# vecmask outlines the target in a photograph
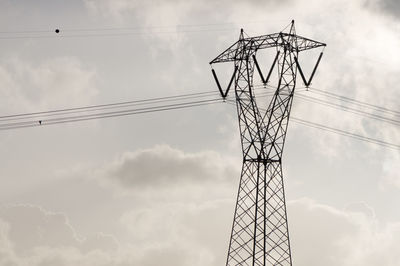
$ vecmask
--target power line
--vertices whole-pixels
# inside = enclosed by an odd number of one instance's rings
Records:
[[[124,116],[131,115],[148,113],[180,109],[195,107],[200,106],[208,105],[223,101],[219,98],[217,99],[212,99],[197,101],[193,101],[181,103],[166,105],[161,105],[149,107],[132,109],[119,111],[107,112],[103,112],[91,114],[74,116],[65,116],[51,119],[41,120],[34,120],[19,122],[10,123],[6,123],[0,124],[0,130],[6,130],[22,128],[41,126],[74,122],[91,120],[105,118]]]
[[[115,109],[122,109],[134,106],[140,106],[152,104],[156,103],[173,102],[184,100],[192,99],[209,97],[217,93],[212,93],[214,94],[201,95],[184,97],[180,98],[175,98],[156,101],[149,102],[145,101],[143,102],[123,103],[122,104],[118,103],[107,105],[103,107],[74,110],[75,111],[65,111],[52,113],[42,114],[38,114],[32,115],[13,118],[0,119],[0,126],[2,121],[12,121],[25,120],[31,118],[43,118],[41,119],[68,114],[86,113],[90,112],[106,110]]]
[[[366,142],[378,145],[383,147],[390,148],[398,150],[400,150],[400,145],[365,136],[347,131],[324,125],[309,121],[291,116],[291,118],[294,122],[310,127],[341,135],[349,137]],[[232,105],[236,105],[234,101],[229,99],[227,103]],[[262,108],[258,108],[261,109],[259,110],[266,111],[266,110]]]
[[[111,107],[119,107],[129,105],[127,106],[134,105],[138,105],[148,103],[172,101],[187,99],[195,97],[201,97],[205,96],[216,95],[216,91],[209,91],[205,92],[201,92],[185,94],[169,96],[160,97],[138,100],[126,101],[114,103],[101,104],[97,105],[91,105],[79,107],[58,109],[45,111],[34,112],[24,113],[9,115],[0,116],[0,122],[2,121],[13,120],[17,118],[28,118],[34,116],[41,115],[45,115],[57,113],[63,113],[67,112],[71,113],[75,111],[79,111],[100,110],[96,108]]]
[[[350,104],[359,108],[350,107],[330,101],[322,100],[323,99],[313,97],[306,94],[298,94],[296,97],[302,100],[314,103],[319,104],[325,107],[329,107],[348,112],[354,114],[384,122],[389,123],[393,125],[400,126],[400,120],[385,116],[382,116],[387,114],[394,115],[400,112],[390,109],[376,105],[359,101],[358,100],[336,94],[334,97],[330,95],[324,94],[319,94],[321,95],[339,101],[346,104]],[[257,85],[254,89],[263,90],[271,90],[263,85]],[[302,90],[296,89],[297,92],[314,92],[310,90]],[[383,114],[382,115],[365,111],[365,109]]]
[[[79,107],[58,109],[54,110],[0,116],[0,130],[7,130],[67,123],[90,120],[123,116],[174,110],[214,104],[223,101],[219,98],[215,98],[209,99],[209,97],[215,95],[216,91],[208,91],[206,92],[201,92],[178,95],[159,97],[146,99],[96,105],[91,105]],[[360,140],[389,148],[400,149],[400,145],[368,137],[339,129],[308,121],[300,118],[292,117],[293,121],[300,124]],[[271,96],[275,93],[271,91],[262,91],[257,97],[266,97]],[[317,102],[323,104],[327,104],[327,102],[315,98],[309,99],[302,97],[305,99]],[[228,98],[225,102],[235,105],[233,98]],[[139,108],[127,109],[125,108],[142,105],[151,105]],[[194,100],[192,99],[207,98],[202,100]],[[162,104],[160,103],[174,102],[170,104]],[[260,110],[267,111],[261,107]],[[104,111],[109,109],[113,111]],[[1,122],[7,121],[6,124]],[[18,120],[25,120],[20,122]]]
[[[89,28],[91,27],[83,28],[62,28],[64,27],[59,28],[60,32],[97,32],[106,31],[104,32],[115,31],[149,30],[160,29],[167,29],[198,28],[222,26],[231,26],[247,24],[257,24],[269,22],[272,22],[272,20],[263,20],[264,21],[244,21],[207,23],[178,24],[172,25],[161,25],[139,26],[113,27],[97,27]],[[55,29],[45,29],[23,30],[1,30],[0,34],[18,34],[41,33],[54,33]],[[283,20],[273,20],[274,21],[285,21]]]
[[[0,116],[0,127],[4,127],[15,126],[25,124],[37,123],[39,120],[43,122],[46,121],[51,121],[50,117],[57,117],[54,119],[59,119],[60,116],[65,115],[72,115],[82,113],[87,113],[83,115],[95,115],[99,113],[93,113],[93,112],[116,109],[119,112],[129,111],[133,109],[125,110],[126,109],[134,106],[151,105],[169,102],[174,102],[180,105],[182,100],[205,98],[210,98],[210,96],[217,96],[217,92],[213,91],[206,92],[203,92],[186,94],[146,99],[129,101],[96,105],[92,105],[80,107],[68,108],[36,112],[25,113],[9,115]],[[262,97],[271,96],[273,92],[261,92],[257,97]],[[21,120],[27,120],[29,121],[16,122]],[[144,108],[152,108],[153,106]]]
[[[297,118],[292,116],[291,118],[294,122],[318,129],[338,134],[340,135],[349,137],[363,141],[379,145],[385,147],[400,150],[400,145],[399,145],[392,143],[369,137],[357,134],[339,129],[312,122],[303,119]]]
[[[114,27],[73,28],[42,29],[32,30],[6,30],[0,31],[0,39],[6,40],[21,39],[37,39],[60,38],[79,38],[102,37],[112,37],[125,36],[146,35],[168,34],[191,33],[204,33],[213,32],[236,31],[240,30],[241,27],[234,25],[242,25],[257,24],[276,21],[284,21],[282,20],[263,20],[265,21],[230,22],[210,23],[188,24],[164,25]]]
[[[225,23],[192,24],[190,24],[151,26],[120,27],[108,27],[100,28],[102,27],[90,28],[69,28],[48,30],[50,29],[31,30],[0,31],[0,39],[6,40],[21,39],[37,39],[60,38],[79,38],[102,37],[112,37],[125,36],[146,35],[170,34],[191,33],[204,33],[213,32],[236,31],[241,28],[235,25],[238,23],[228,22]],[[260,22],[246,22],[243,24],[262,23]]]
[[[140,31],[132,32],[110,33],[102,33],[82,34],[60,35],[32,35],[26,36],[28,35],[22,36],[0,36],[0,39],[4,40],[27,39],[41,39],[64,38],[79,38],[102,37],[117,37],[126,36],[149,35],[158,35],[169,34],[192,33],[201,33],[218,32],[235,31],[240,29],[238,28],[222,28],[220,29],[210,29],[188,30],[179,30],[179,29],[172,31]]]
[[[146,31],[157,29],[157,30],[164,29],[171,29],[194,28],[201,28],[213,26],[234,26],[234,23],[217,23],[213,24],[179,24],[175,25],[147,26],[143,26],[121,27],[107,27],[85,28],[60,28],[59,31],[63,33],[66,32],[100,32],[105,31],[103,32],[118,31],[129,31],[148,30]],[[43,29],[39,30],[26,30],[4,31],[0,31],[0,34],[19,34],[42,33],[53,33],[56,31],[53,29]]]
[[[374,109],[378,111],[391,113],[393,114],[400,115],[400,111],[384,107],[369,103],[357,100],[357,99],[352,98],[334,93],[323,90],[317,88],[311,87],[309,91],[313,93],[316,93],[328,97],[336,99],[347,102],[352,104],[370,108]]]
[[[302,100],[315,103],[320,104],[326,107],[330,107],[341,110],[351,113],[374,119],[380,121],[386,122],[397,126],[400,126],[400,120],[390,118],[375,114],[366,112],[365,111],[350,107],[344,106],[316,98],[304,95],[298,95],[298,98]]]
[[[395,115],[400,115],[400,111],[370,103],[362,101],[346,96],[341,95],[324,90],[319,89],[314,87],[302,87],[300,88],[296,88],[296,92],[302,91],[306,91],[311,93],[316,94],[346,103],[354,105],[360,107],[365,108],[384,113],[389,113]],[[272,89],[276,90],[276,86],[273,86],[269,84],[259,84],[254,86],[254,88],[261,89],[267,89],[265,90]],[[305,90],[298,90],[300,89],[307,89]]]

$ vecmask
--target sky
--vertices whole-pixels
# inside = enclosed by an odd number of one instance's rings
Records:
[[[152,265],[175,266],[225,265],[242,157],[235,107],[219,102],[210,106],[66,124],[0,131],[0,266],[93,265],[99,266]],[[400,21],[400,2],[393,0],[285,0],[249,1],[207,0],[75,0],[69,1],[53,0],[21,1],[2,0],[0,4],[0,114],[5,115],[200,92],[218,91],[210,71],[209,62],[238,39],[241,27],[250,36],[279,32],[294,18],[298,35],[328,43],[309,92],[300,89],[296,94],[314,96],[312,87],[399,111]],[[400,239],[400,151],[315,129],[290,121],[283,159],[283,166],[293,264],[299,266],[321,265],[328,266],[398,266]],[[397,126],[306,101],[295,95],[292,116],[400,145],[400,132]],[[318,56],[320,50],[302,55],[305,73],[309,73]],[[222,80],[225,69],[218,69]],[[269,60],[260,59],[262,66]]]

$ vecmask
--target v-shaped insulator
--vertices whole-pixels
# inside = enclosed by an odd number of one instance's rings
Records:
[[[315,65],[311,75],[308,81],[306,79],[298,61],[297,57],[294,57],[296,63],[301,76],[304,83],[307,88],[309,87],[313,78],[317,68],[319,64],[323,54],[323,52],[321,52],[318,58],[316,65]]]
[[[216,73],[214,69],[212,69],[212,73],[217,85],[221,95],[224,99],[226,98],[232,84],[236,74],[237,70],[238,67],[236,65],[232,76],[228,86],[224,93],[224,91],[222,89],[218,79]]]
[[[280,53],[279,50],[276,55],[272,65],[270,69],[266,78],[265,80],[264,77],[262,73],[261,69],[255,56],[256,55],[253,55],[253,59],[256,67],[258,71],[262,81],[264,85],[268,83],[269,79],[277,61]]]

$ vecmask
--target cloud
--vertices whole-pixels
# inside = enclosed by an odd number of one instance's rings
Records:
[[[115,260],[115,255],[118,250],[119,246],[114,237],[102,233],[94,234],[88,237],[78,237],[74,229],[69,223],[67,217],[61,213],[53,213],[36,206],[28,205],[10,205],[0,207],[0,265],[16,265],[20,266],[31,265],[113,265],[112,260]]]
[[[166,1],[160,0],[143,1],[133,0],[83,0],[89,14],[97,18],[102,17],[109,19],[113,22],[123,25],[134,25],[134,31],[144,33],[145,38],[153,54],[161,56],[165,51],[174,53],[175,59],[184,49],[188,51],[188,47],[196,46],[203,50],[206,46],[214,47],[211,42],[209,43],[202,42],[197,44],[192,44],[192,37],[188,37],[185,33],[198,31],[205,33],[208,31],[216,33],[221,32],[235,32],[235,36],[239,35],[240,26],[237,25],[238,17],[244,14],[247,16],[247,21],[253,21],[252,13],[255,7],[260,10],[267,8],[274,11],[278,5],[287,4],[292,2],[291,0],[279,1],[275,0],[263,1],[258,0],[242,1],[235,1],[221,0],[217,1],[205,0],[201,1],[189,0],[185,1],[179,0],[170,0]],[[206,63],[212,58],[208,58],[204,62]],[[224,36],[220,36],[217,38],[224,38]],[[284,20],[287,23],[291,20]]]
[[[94,250],[105,250],[109,251],[117,249],[117,242],[112,237],[101,233],[90,236],[86,238],[79,237],[65,215],[61,213],[55,213],[47,211],[39,207],[30,205],[11,205],[0,207],[0,219],[3,223],[3,236],[5,231],[9,240],[12,245],[13,249],[17,255],[26,256],[32,255],[38,247],[50,247],[54,248],[75,247],[83,252],[88,252]]]
[[[371,10],[384,12],[384,14],[388,14],[397,19],[400,14],[400,3],[396,0],[366,0],[365,3],[366,6],[371,9]]]
[[[20,205],[4,206],[0,208],[0,265],[36,266],[51,265],[78,265],[87,266],[91,265],[110,266],[140,265],[151,266],[161,264],[165,266],[207,265],[214,266],[223,264],[225,260],[228,239],[229,239],[233,202],[224,200],[214,200],[200,203],[188,202],[157,202],[136,208],[124,213],[120,218],[121,226],[127,228],[132,242],[120,244],[113,237],[100,234],[93,238],[79,237],[64,214],[50,212],[41,208],[29,205]],[[386,266],[396,266],[400,258],[397,250],[400,243],[400,223],[380,223],[374,216],[369,214],[371,210],[365,203],[349,206],[342,210],[305,198],[288,202],[289,218],[293,260],[299,266],[317,265],[332,266],[375,266],[379,263]]]
[[[372,266],[380,264],[387,266],[396,266],[400,260],[400,255],[394,251],[400,244],[400,223],[394,223],[382,224],[375,218],[363,211],[345,210],[339,210],[327,205],[319,204],[309,199],[300,199],[289,202],[289,218],[292,247],[294,253],[293,257],[297,265],[303,266],[310,265],[317,265],[332,266],[336,265],[351,266]]]
[[[292,17],[297,20],[298,34],[329,43],[313,85],[321,89],[379,105],[387,106],[398,93],[394,88],[399,81],[398,75],[387,75],[387,67],[396,68],[400,57],[393,54],[400,43],[396,24],[366,8],[364,0],[352,1],[326,1],[323,6],[317,1],[285,1],[292,6],[289,14],[279,1],[266,1],[260,5],[259,1],[241,1],[226,5],[227,1],[149,1],[145,2],[122,0],[113,1],[107,0],[96,1],[86,0],[87,8],[98,15],[117,17],[122,20],[124,25],[134,25],[139,27],[154,26],[166,27],[173,31],[185,24],[201,24],[206,13],[208,21],[216,24],[237,21],[228,25],[229,28],[243,26],[244,21],[254,21],[244,26],[249,26],[249,32],[264,33],[266,29],[273,32],[279,30],[286,25]],[[172,37],[168,34],[159,37],[173,42],[168,49],[163,41],[150,41],[148,46],[154,48],[153,56],[163,61],[167,57],[171,62],[159,76],[163,78],[163,82],[173,88],[184,88],[192,85],[194,81],[208,75],[210,82],[201,86],[214,86],[211,75],[204,71],[190,75],[181,75],[189,70],[203,69],[200,64],[204,64],[219,52],[233,42],[232,35],[224,33],[216,36],[215,41],[202,43],[191,39]],[[304,102],[300,99],[295,99],[296,110],[293,115],[340,129],[380,139],[394,139],[399,136],[399,131],[374,120],[309,102]],[[348,155],[342,151],[351,147],[354,143],[353,139],[313,130],[307,130],[313,151],[328,157]],[[314,65],[317,55],[304,55],[302,61]],[[262,6],[274,7],[269,17],[265,20],[265,10]],[[204,28],[211,33],[220,26],[214,25]],[[332,102],[332,99],[310,93],[309,96],[318,97]],[[391,50],[391,53],[382,53],[383,50]],[[208,54],[202,51],[212,51],[216,51]],[[379,89],[385,93],[376,94]],[[377,148],[371,145],[371,150]],[[134,17],[133,22],[128,19]],[[303,9],[306,3],[307,10]],[[344,104],[338,100],[339,105]],[[382,62],[387,65],[382,67]]]
[[[216,13],[221,11],[221,9],[217,9],[223,7],[228,13],[231,9],[232,5],[239,6],[245,6],[250,4],[252,7],[269,4],[267,5],[283,4],[282,1],[273,0],[265,1],[257,0],[232,2],[227,0],[221,0],[217,1],[207,0],[201,2],[193,0],[186,1],[178,0],[170,0],[166,1],[158,0],[147,1],[145,2],[137,0],[84,0],[84,3],[87,9],[94,14],[101,15],[108,17],[114,17],[114,19],[121,20],[125,16],[132,16],[132,14],[140,17],[148,21],[170,22],[174,21],[178,23],[168,25],[177,25],[182,18],[190,18],[190,14],[196,14],[195,11],[200,14],[205,10],[213,11]],[[289,0],[285,0],[284,2],[292,2]],[[175,12],[170,11],[175,10]]]
[[[195,204],[166,204],[151,212],[147,212],[140,209],[124,214],[121,220],[132,233],[134,239],[131,244],[127,243],[123,245],[117,242],[113,237],[99,234],[91,238],[79,238],[64,214],[50,212],[39,207],[28,205],[16,205],[0,207],[0,265],[37,266],[51,265],[114,266],[142,265],[146,266],[159,265],[172,265],[177,266],[194,265],[219,265],[212,264],[214,255],[222,252],[214,253],[212,239],[220,237],[220,229],[226,225],[212,219],[202,222],[200,218],[206,216],[210,217],[218,215],[226,202]],[[141,219],[148,223],[137,224],[137,219]],[[160,227],[151,228],[152,224]],[[164,228],[172,231],[162,231]],[[205,230],[211,230],[207,234]]]
[[[381,261],[384,266],[396,266],[400,256],[394,251],[400,243],[400,223],[393,223],[381,224],[372,213],[373,209],[364,203],[354,203],[341,210],[328,205],[321,204],[306,198],[288,202],[290,232],[294,264],[301,266],[317,265],[332,266],[375,266]],[[190,203],[160,203],[127,212],[122,216],[121,221],[130,231],[139,246],[146,246],[149,250],[158,251],[154,254],[164,254],[151,259],[155,264],[167,258],[170,265],[197,265],[196,262],[206,263],[213,266],[223,264],[226,258],[227,244],[229,237],[232,214],[232,203],[220,201],[196,204]],[[180,251],[180,260],[175,256],[176,250]],[[144,259],[151,252],[144,254]],[[195,262],[190,263],[190,256]],[[199,251],[194,255],[195,250]]]
[[[399,1],[395,0],[381,0],[380,2],[382,7],[388,12],[389,12],[395,16],[397,19],[400,14],[400,5]]]
[[[400,189],[400,156],[399,152],[395,151],[391,151],[387,153],[387,154],[383,164],[383,171],[382,184],[385,188],[387,185],[391,186],[393,185]]]
[[[167,260],[176,265],[196,265],[189,263],[188,258],[194,257],[192,247],[200,251],[194,258],[208,265],[217,265],[224,262],[234,203],[224,189],[232,178],[236,180],[239,172],[230,161],[224,161],[219,154],[212,152],[187,153],[166,145],[161,146],[125,153],[113,162],[103,167],[101,171],[108,182],[131,191],[136,195],[151,188],[151,192],[142,193],[138,200],[137,208],[123,214],[120,219],[121,224],[129,230],[135,246],[140,254],[140,261],[145,265],[155,265],[162,260]],[[305,198],[288,202],[289,224],[294,261],[300,266],[313,265],[373,266],[380,260],[385,261],[387,266],[394,266],[399,258],[386,252],[378,243],[391,250],[400,244],[400,223],[383,223],[378,220],[373,209],[364,202],[356,202],[346,205],[344,209],[339,209]],[[208,194],[212,191],[218,191],[219,195],[213,192],[211,197],[203,195],[199,198],[187,197],[173,197],[175,186],[189,195],[196,194],[197,187],[204,187]],[[177,249],[181,255],[180,260],[176,260]],[[225,200],[216,201],[216,195]],[[160,194],[165,194],[161,201],[159,197]],[[205,261],[203,255],[211,259]],[[159,254],[152,257],[148,254]],[[206,248],[213,244],[213,248]]]
[[[106,181],[111,182],[127,189],[139,189],[153,187],[167,187],[183,185],[214,184],[219,183],[230,182],[237,179],[240,168],[230,158],[224,158],[218,153],[211,151],[207,151],[195,153],[187,153],[171,147],[167,145],[160,145],[149,149],[144,149],[133,152],[127,152],[123,154],[116,160],[110,164],[103,167],[102,171]]]
[[[25,255],[31,253],[36,246],[52,246],[59,247],[79,244],[79,242],[72,228],[68,223],[64,215],[60,214],[46,212],[37,207],[20,205],[9,207],[4,207],[0,209],[0,216],[2,220],[12,225],[9,227],[8,234],[9,238],[13,244],[17,254]]]
[[[98,92],[95,84],[96,76],[96,71],[83,64],[76,58],[72,57],[60,57],[43,61],[35,64],[16,59],[10,60],[0,65],[0,95],[8,99],[6,104],[1,107],[3,113],[29,111],[43,109],[57,108],[68,105],[81,105],[90,103]]]
[[[125,213],[121,218],[121,223],[127,227],[135,240],[134,244],[139,247],[145,247],[142,251],[142,265],[220,265],[224,263],[226,251],[226,244],[230,231],[229,224],[230,226],[231,211],[233,210],[232,201],[212,201],[208,202],[196,203],[171,202],[157,203],[151,206],[139,208]]]
[[[103,237],[88,237],[83,241],[69,224],[65,216],[38,209],[18,209],[18,219],[10,219],[16,215],[6,211],[0,221],[0,265],[175,265],[195,265],[196,261],[205,265],[222,265],[225,257],[234,203],[210,203],[204,204],[188,202],[188,198],[180,198],[180,202],[153,202],[158,193],[147,193],[148,202],[126,213],[120,218],[122,226],[127,227],[135,244],[124,247],[131,252],[112,252],[114,244]],[[359,1],[326,1],[323,6],[319,1],[310,1],[304,10],[304,1],[299,1],[290,10],[299,10],[304,13],[298,24],[299,34],[329,42],[314,84],[319,88],[382,105],[386,104],[389,97],[395,98],[398,75],[387,75],[387,68],[379,69],[383,66],[357,57],[356,53],[367,54],[379,61],[389,64],[389,68],[396,66],[397,36],[394,26],[360,9]],[[398,223],[381,224],[372,216],[359,211],[360,207],[342,210],[305,199],[289,202],[289,219],[295,263],[299,265],[396,265],[399,234]],[[125,153],[119,158],[99,170],[107,182],[122,188],[138,191],[151,188],[157,192],[174,187],[184,190],[191,186],[186,193],[191,194],[197,186],[220,192],[231,179],[237,184],[241,163],[232,164],[213,152],[190,153],[167,146],[158,146],[149,149]],[[65,60],[55,61],[51,60],[26,67],[4,65],[0,73],[2,88],[10,88],[3,95],[10,108],[21,101],[27,106],[49,106],[53,101],[64,104],[66,98],[78,102],[90,99],[93,91],[77,85],[77,92],[68,91],[70,84],[77,81],[92,88],[94,76],[91,69],[80,63],[74,64]],[[134,12],[146,18],[143,25],[178,24],[194,14],[183,0],[175,6],[169,1],[159,1],[155,6],[156,10],[146,7],[146,2],[124,1],[108,1],[101,12],[110,12],[110,16],[122,16],[126,19]],[[309,119],[320,118],[336,127],[360,130],[364,133],[380,133],[387,128],[370,127],[335,111],[324,113],[308,104],[304,113]],[[206,42],[200,40],[190,59],[199,59],[199,70],[214,54],[210,47],[219,46],[224,48],[233,41],[224,35]],[[267,9],[250,7],[244,4],[233,9],[215,9],[212,14],[217,22],[223,20],[229,21],[241,12],[253,15],[252,20],[264,19]],[[308,138],[315,141],[310,145],[318,145],[316,154],[327,146],[347,152],[337,152],[341,156],[357,156],[342,137],[332,143],[330,136],[311,133]],[[180,61],[181,71],[170,71],[171,86],[185,75],[189,84],[199,81],[184,73],[192,72],[185,50],[181,50],[186,61],[172,57],[159,62],[174,70],[172,59]],[[388,180],[397,180],[397,160],[389,161],[387,168]],[[196,10],[198,19],[209,11],[208,2],[198,2],[193,5],[205,6]],[[259,24],[260,33],[275,28],[266,23]],[[272,20],[288,12],[269,12]],[[59,82],[67,85],[58,91],[51,89]],[[20,220],[33,221],[34,227],[21,225]],[[22,83],[20,76],[29,77],[29,82]],[[30,233],[26,236],[17,234],[15,230]],[[35,89],[29,92],[23,89],[31,87],[33,83]],[[398,129],[391,139],[398,139]],[[133,201],[128,203],[139,205],[144,202]],[[93,5],[106,1],[89,1]],[[69,76],[68,80],[62,80],[62,76]],[[305,151],[301,150],[303,157],[307,158]],[[72,68],[83,71],[66,71]],[[225,1],[215,1],[219,5]],[[356,169],[360,165],[350,165]],[[342,167],[338,163],[335,169]],[[200,57],[200,50],[205,51]]]
[[[187,18],[187,14],[190,10],[193,3],[185,1],[161,1],[157,0],[153,1],[146,1],[146,2],[134,0],[102,0],[98,1],[88,0],[84,0],[84,3],[90,14],[102,17],[110,18],[116,22],[122,24],[133,21],[138,22],[143,26],[161,26],[154,29],[147,29],[147,31],[155,30],[156,31],[165,30],[165,26],[172,26],[180,24],[183,18]]]

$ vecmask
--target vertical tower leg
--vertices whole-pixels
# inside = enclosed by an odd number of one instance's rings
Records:
[[[236,205],[227,262],[229,266],[238,265],[286,265],[284,266],[292,265],[290,249],[288,228],[282,171],[280,162],[245,161],[243,165]]]

